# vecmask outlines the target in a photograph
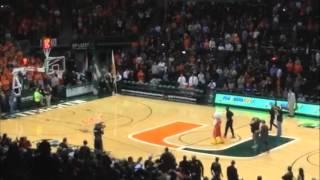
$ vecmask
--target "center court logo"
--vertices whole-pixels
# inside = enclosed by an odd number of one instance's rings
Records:
[[[195,130],[195,129],[204,127],[207,125],[185,122],[181,121],[171,122],[171,123],[156,127],[131,134],[129,135],[129,139],[150,145],[167,147],[174,148],[184,151],[188,151],[192,153],[199,153],[209,155],[218,155],[230,157],[236,157],[247,158],[256,156],[264,152],[256,149],[252,149],[253,141],[251,137],[245,139],[224,148],[217,149],[216,147],[208,148],[202,148],[194,144],[184,144],[186,143],[178,144],[174,141],[170,141],[169,138]],[[276,148],[290,142],[294,140],[293,138],[272,136],[268,137],[269,146],[269,150]]]

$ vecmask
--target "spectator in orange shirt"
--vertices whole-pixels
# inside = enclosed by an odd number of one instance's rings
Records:
[[[293,68],[293,72],[296,74],[300,74],[303,70],[303,68],[299,59],[297,59],[294,64]]]
[[[287,69],[288,74],[289,73],[293,72],[293,67],[294,65],[292,59],[289,59],[286,65]]]
[[[184,49],[189,49],[191,46],[191,39],[189,35],[190,34],[185,33],[183,39],[183,45]]]

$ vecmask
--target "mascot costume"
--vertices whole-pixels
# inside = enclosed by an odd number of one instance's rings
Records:
[[[223,138],[222,140],[221,129],[221,113],[217,112],[215,112],[213,116],[213,133],[212,144],[220,144],[224,143]]]

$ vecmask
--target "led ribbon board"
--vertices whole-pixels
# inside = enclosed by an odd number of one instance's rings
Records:
[[[264,110],[268,109],[272,108],[271,107],[275,102],[275,100],[268,99],[258,98],[243,96],[232,95],[224,94],[219,94],[219,93],[215,95],[215,101],[213,101],[217,104],[229,105],[233,106],[246,107]]]
[[[295,111],[296,114],[298,114],[312,116],[320,117],[320,106],[319,104],[315,104],[299,103],[298,101],[297,105],[297,109]],[[288,102],[286,101],[279,101],[281,100],[277,101],[277,104],[285,110],[283,111],[287,111],[288,107]]]
[[[278,106],[282,107],[284,111],[287,111],[287,105],[288,107],[287,102],[288,101],[263,98],[259,98],[247,96],[232,95],[228,94],[217,93],[215,96],[215,104],[228,105],[242,107],[258,109],[263,110],[268,110],[270,109],[272,105],[276,103]],[[295,112],[297,114],[311,116],[320,117],[320,105],[318,104],[311,104],[298,102],[297,106],[298,106]]]

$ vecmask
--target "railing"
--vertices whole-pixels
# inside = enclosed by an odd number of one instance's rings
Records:
[[[126,94],[139,96],[150,97],[167,100],[186,102],[199,103],[203,102],[204,92],[205,91],[198,89],[184,88],[180,88],[175,86],[169,85],[154,85],[147,83],[140,83],[133,81],[121,81],[119,84],[119,89],[122,94]]]

